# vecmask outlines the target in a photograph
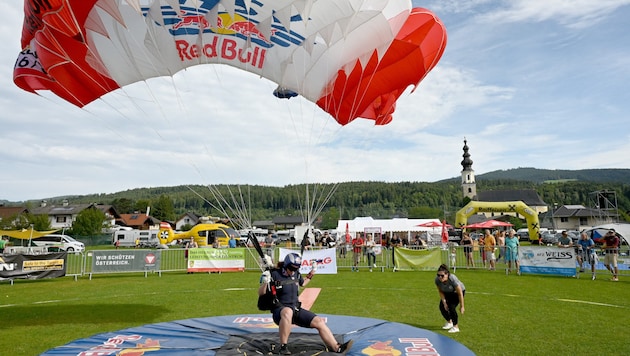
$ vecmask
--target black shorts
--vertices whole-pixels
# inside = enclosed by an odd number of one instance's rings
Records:
[[[300,308],[296,309],[291,307],[281,307],[273,310],[272,312],[272,316],[275,324],[279,325],[281,317],[281,310],[284,308],[289,308],[293,309],[293,317],[292,324],[299,325],[297,326],[309,328],[312,321],[317,315],[309,310]]]

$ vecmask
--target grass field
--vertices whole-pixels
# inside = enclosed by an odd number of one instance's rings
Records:
[[[309,286],[323,288],[312,310],[320,313],[359,316],[396,321],[447,335],[457,340],[479,355],[629,355],[630,349],[626,321],[630,312],[630,279],[623,277],[617,282],[601,279],[505,275],[502,271],[458,270],[456,274],[466,285],[466,314],[460,317],[460,334],[447,334],[441,328],[443,321],[438,310],[438,297],[433,281],[436,272],[359,272],[340,271],[337,275],[318,275]],[[138,274],[99,275],[92,278],[64,278],[31,281],[19,280],[13,285],[0,283],[0,311],[3,320],[0,329],[0,354],[23,355],[36,355],[54,347],[99,333],[159,322],[207,316],[260,313],[255,306],[259,273],[188,274],[181,272],[145,276]]]

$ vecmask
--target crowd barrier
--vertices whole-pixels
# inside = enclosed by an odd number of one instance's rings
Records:
[[[398,248],[388,248],[377,246],[374,259],[368,263],[369,256],[364,249],[359,253],[357,266],[354,262],[354,252],[346,246],[340,246],[335,249],[337,270],[342,270],[378,272],[393,271],[434,270],[441,264],[445,264],[454,272],[460,269],[482,270],[491,268],[483,253],[483,246],[470,246],[472,258],[469,260],[466,253],[467,247],[450,244],[436,247],[411,246]],[[143,273],[146,277],[152,274],[161,275],[162,272],[186,272],[188,268],[186,250],[178,248],[170,249],[132,249],[98,250],[83,252],[68,253],[66,261],[66,275],[77,279],[86,275],[91,279],[93,274],[128,273]],[[543,246],[520,246],[523,255],[532,256],[543,253],[551,254],[569,252],[575,250]],[[260,258],[253,248],[245,248],[244,253],[244,270],[254,271],[260,269]],[[496,247],[494,251],[496,271],[508,273],[508,264],[505,258],[509,250],[503,247]],[[630,275],[630,252],[626,247],[620,251],[618,258],[620,276]],[[578,266],[569,264],[568,271],[564,274],[579,277],[585,273],[590,277],[591,267],[586,260],[583,266],[585,272],[580,273]],[[596,268],[596,276],[610,275],[603,263],[602,251],[598,250],[599,258]],[[279,248],[265,249],[275,262],[279,257]],[[160,260],[152,269],[147,256]],[[544,274],[555,274],[554,271],[543,271]],[[299,254],[299,248],[289,248]],[[522,265],[524,264],[523,257],[519,256]],[[517,272],[514,265],[512,273]],[[13,279],[7,279],[13,284]]]

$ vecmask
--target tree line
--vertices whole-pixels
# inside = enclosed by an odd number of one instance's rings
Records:
[[[339,219],[352,219],[358,216],[368,216],[385,219],[398,217],[415,218],[444,218],[452,222],[455,213],[469,201],[463,198],[459,179],[433,183],[419,182],[353,182],[339,183],[334,193],[322,211],[320,223],[331,225]],[[151,188],[140,188],[112,194],[88,195],[71,198],[72,203],[95,202],[112,205],[120,213],[144,212],[149,206],[152,217],[162,220],[173,221],[186,212],[193,212],[197,214],[223,217],[223,212],[220,208],[224,203],[218,202],[210,188],[200,185]],[[574,181],[550,183],[538,183],[508,179],[477,180],[477,191],[492,190],[534,189],[548,205],[582,205],[593,208],[597,203],[594,199],[594,192],[603,190],[615,192],[621,219],[627,221],[630,208],[630,185],[623,183],[605,183]],[[267,220],[280,216],[300,216],[304,207],[305,191],[314,187],[303,185],[290,185],[282,187],[251,185],[240,186],[227,185],[211,187],[228,201],[239,201],[250,213],[252,221]],[[333,184],[324,184],[317,187],[322,191],[330,190]]]

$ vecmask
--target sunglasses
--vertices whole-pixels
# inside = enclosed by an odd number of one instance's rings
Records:
[[[298,267],[294,267],[293,265],[289,265],[288,264],[287,269],[294,272],[298,270],[300,268]]]
[[[446,276],[446,274],[439,274],[438,272],[437,277],[441,277],[439,278]]]

